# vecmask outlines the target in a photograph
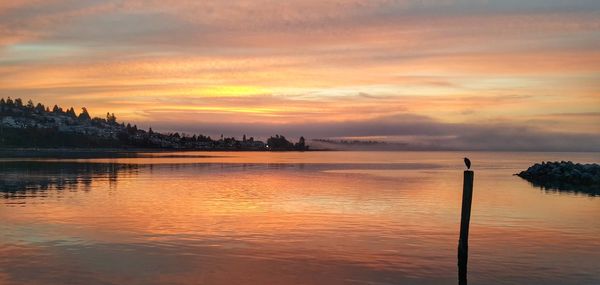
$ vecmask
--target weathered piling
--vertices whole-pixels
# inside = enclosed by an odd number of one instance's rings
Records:
[[[459,285],[467,285],[467,271],[468,249],[468,243],[469,229],[471,210],[473,188],[474,172],[471,170],[465,170],[464,173],[463,189],[462,204],[461,215],[460,234],[458,246],[458,263],[459,281]]]

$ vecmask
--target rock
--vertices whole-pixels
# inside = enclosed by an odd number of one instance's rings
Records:
[[[589,164],[574,163],[571,161],[548,162],[537,163],[525,170],[515,175],[527,180],[536,186],[547,189],[583,192],[595,196],[600,196],[600,165],[595,163]]]

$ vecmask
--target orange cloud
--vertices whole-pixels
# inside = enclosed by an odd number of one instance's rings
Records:
[[[582,116],[563,118],[549,114],[596,112],[599,105],[600,54],[596,45],[600,23],[594,12],[598,5],[590,3],[550,1],[540,4],[461,2],[430,3],[421,1],[172,1],[128,1],[118,4],[84,1],[11,1],[0,5],[0,96],[31,98],[45,103],[88,107],[95,116],[109,111],[117,113],[119,118],[143,125],[161,119],[177,118],[180,122],[222,121],[287,124],[368,120],[407,113],[425,116],[444,123],[501,122],[553,131],[592,133],[596,129],[585,127],[568,128],[569,125],[590,126],[592,118]]]

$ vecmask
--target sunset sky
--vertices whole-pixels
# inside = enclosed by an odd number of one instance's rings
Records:
[[[158,130],[232,136],[251,135],[262,137],[277,133],[293,137],[302,135],[312,138],[357,138],[406,142],[438,148],[448,147],[474,149],[528,149],[535,146],[542,150],[600,150],[600,0],[564,0],[433,1],[323,0],[282,1],[255,0],[221,1],[173,1],[9,0],[0,2],[0,97],[19,97],[50,105],[87,107],[92,115],[103,116],[107,111],[114,112],[119,120]]]

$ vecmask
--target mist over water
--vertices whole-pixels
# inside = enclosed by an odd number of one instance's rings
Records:
[[[458,238],[463,163],[461,158],[467,154],[473,162],[475,180],[469,248],[469,284],[600,284],[600,197],[580,191],[562,191],[542,189],[512,175],[541,160],[571,160],[582,163],[600,161],[599,153],[409,152],[212,153],[158,153],[136,158],[45,160],[0,160],[0,284],[407,284],[456,284],[456,249]]]

